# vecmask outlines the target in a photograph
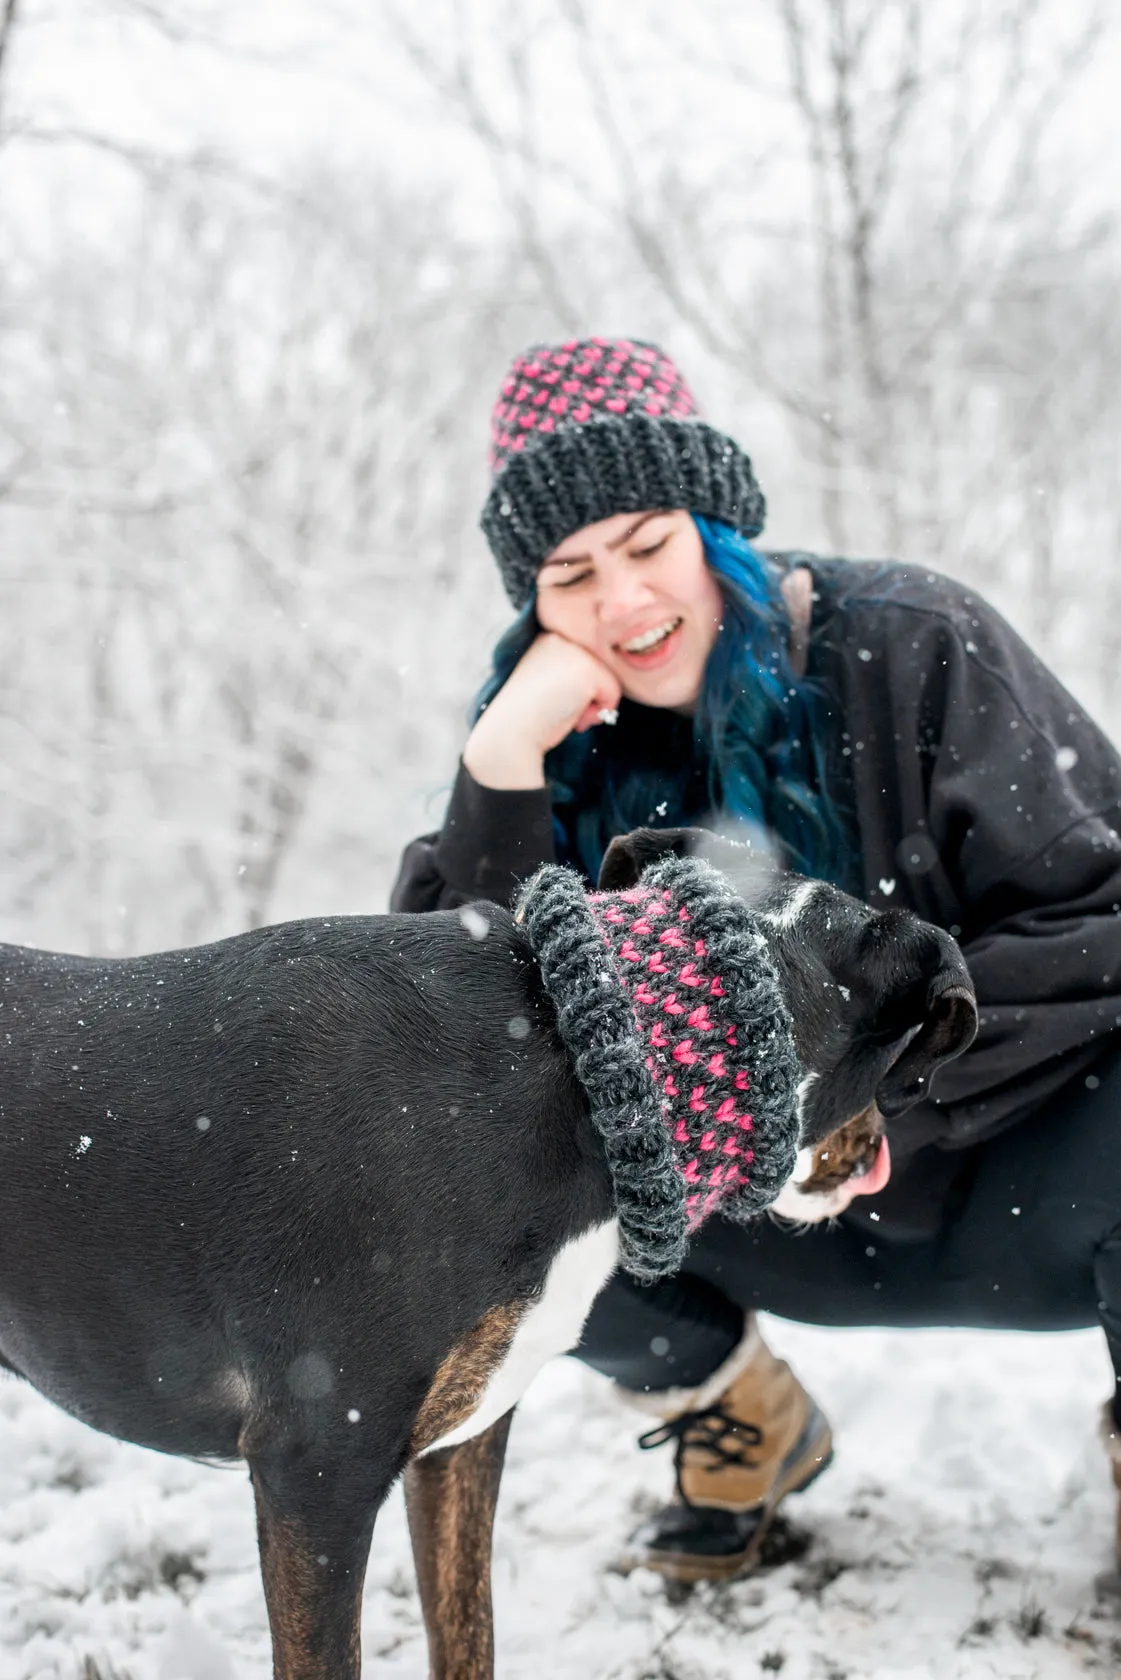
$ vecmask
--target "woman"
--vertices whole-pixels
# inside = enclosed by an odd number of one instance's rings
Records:
[[[1101,1430],[1121,1490],[1121,758],[1053,676],[983,600],[945,577],[900,566],[758,553],[765,504],[745,454],[702,420],[678,369],[653,345],[598,339],[534,349],[515,362],[493,414],[493,485],[481,520],[519,618],[500,643],[441,830],[407,848],[392,906],[420,912],[481,897],[501,901],[543,861],[562,860],[593,878],[609,838],[636,826],[700,822],[765,834],[784,865],[833,880],[876,905],[903,904],[959,936],[977,989],[982,1025],[972,1049],[940,1073],[936,1093],[891,1129],[895,1174],[887,1188],[797,1239],[770,1221],[746,1231],[715,1218],[697,1237],[679,1277],[642,1289],[621,1273],[598,1299],[577,1353],[663,1422],[644,1441],[676,1441],[677,1497],[635,1536],[633,1558],[683,1580],[723,1577],[751,1568],[778,1502],[823,1469],[832,1449],[825,1415],[758,1336],[755,1308],[823,1325],[964,1325],[1056,1329],[1101,1323],[1119,1380]]]

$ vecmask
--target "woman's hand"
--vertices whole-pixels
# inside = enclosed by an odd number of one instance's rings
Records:
[[[464,749],[463,761],[470,774],[482,785],[497,789],[525,789],[545,786],[544,755],[573,731],[582,732],[601,720],[600,713],[617,709],[622,695],[619,681],[593,654],[557,633],[543,632],[538,636],[474,726]]]

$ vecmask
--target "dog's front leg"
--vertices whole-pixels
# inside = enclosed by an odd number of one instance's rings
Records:
[[[421,1601],[427,1630],[431,1680],[492,1680],[494,1655],[491,1592],[491,1547],[493,1520],[512,1415],[512,1409],[482,1433],[458,1445],[413,1459],[405,1474],[406,1504]]]
[[[293,1454],[270,1454],[249,1460],[255,1496],[261,1566],[272,1641],[275,1680],[361,1680],[360,1623],[363,1584],[375,1518],[392,1478],[368,1486],[351,1464]]]

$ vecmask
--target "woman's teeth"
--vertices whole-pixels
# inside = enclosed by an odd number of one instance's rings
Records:
[[[622,651],[630,653],[640,653],[649,651],[669,636],[682,622],[681,618],[677,617],[629,641],[620,644]]]

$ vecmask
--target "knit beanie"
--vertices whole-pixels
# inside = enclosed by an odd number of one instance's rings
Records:
[[[532,597],[539,565],[559,542],[586,525],[621,513],[680,508],[726,522],[752,538],[762,529],[766,506],[748,458],[734,441],[701,420],[693,395],[673,361],[655,345],[631,339],[594,338],[533,347],[515,359],[492,413],[490,462],[494,480],[479,521],[496,558],[511,602],[520,610]]]
[[[660,859],[626,892],[588,894],[575,871],[547,865],[523,889],[517,911],[557,1012],[558,1030],[588,1096],[592,1119],[602,1140],[618,1208],[623,1265],[647,1281],[679,1268],[691,1233],[715,1211],[740,1222],[757,1216],[775,1200],[794,1168],[800,1125],[798,1085],[802,1072],[778,978],[757,919],[720,874],[699,858]]]

